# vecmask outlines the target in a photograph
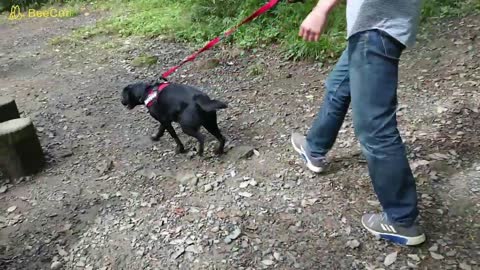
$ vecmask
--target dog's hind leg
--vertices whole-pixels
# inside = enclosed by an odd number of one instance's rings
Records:
[[[217,117],[216,112],[210,112],[212,113],[208,113],[208,114],[205,121],[203,125],[207,131],[211,133],[219,142],[219,144],[215,151],[215,154],[219,155],[224,153],[224,148],[226,140],[224,136],[222,135],[217,123]]]
[[[159,141],[160,138],[164,135],[166,128],[163,124],[160,124],[157,134],[151,137],[151,140],[154,141]]]
[[[204,150],[204,146],[205,136],[198,131],[200,130],[186,126],[182,126],[182,129],[184,133],[197,139],[199,144],[198,150],[197,152],[199,156],[203,156]]]
[[[176,148],[176,152],[177,154],[181,153],[185,153],[184,145],[182,143],[176,133],[173,127],[170,123],[166,124],[161,124],[164,126],[176,143],[177,144]]]

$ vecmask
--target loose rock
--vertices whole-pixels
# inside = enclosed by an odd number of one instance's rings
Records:
[[[197,254],[202,253],[202,248],[199,246],[195,245],[191,245],[189,246],[184,250],[187,252],[193,253]]]
[[[408,254],[407,257],[418,262],[419,260],[420,262],[420,257],[416,254]]]
[[[312,198],[314,199],[303,199],[301,202],[301,206],[304,207],[310,206],[314,204],[316,204],[314,203],[318,201],[318,199],[316,198]]]
[[[232,243],[233,241],[234,240],[238,238],[241,234],[241,229],[238,227],[236,227],[235,230],[230,233],[224,240],[225,243],[228,244]]]
[[[175,252],[171,255],[171,258],[175,260],[176,259],[178,258],[185,253],[185,249],[182,247],[178,247]]]
[[[270,266],[274,264],[274,261],[269,259],[264,259],[266,260],[262,260],[262,264],[267,265],[265,266]]]
[[[207,192],[211,191],[213,188],[211,184],[206,184],[204,187],[204,191]]]
[[[98,171],[102,174],[106,174],[108,172],[112,169],[113,169],[114,165],[112,160],[104,160],[100,162],[99,162],[96,167]]]
[[[240,196],[249,198],[253,196],[253,194],[248,192],[239,192],[239,194]]]
[[[447,252],[446,255],[450,257],[452,257],[456,255],[457,254],[456,250],[451,250]]]
[[[236,161],[244,159],[247,159],[253,156],[254,154],[254,148],[250,146],[242,145],[244,146],[239,146],[235,147],[229,151],[228,155],[229,157],[232,161]]]
[[[389,266],[393,264],[397,259],[398,252],[393,252],[389,254],[385,257],[384,261],[384,265],[388,267]]]
[[[360,242],[358,240],[354,239],[355,240],[351,240],[347,242],[346,246],[350,247],[352,249],[358,248],[360,246]]]
[[[198,181],[198,178],[195,173],[191,172],[184,172],[186,173],[182,173],[178,174],[176,178],[179,183],[183,185],[193,186],[197,185]]]
[[[444,258],[445,257],[439,254],[434,252],[430,252],[432,258],[436,260],[443,260]]]
[[[463,262],[459,264],[459,268],[463,270],[472,270],[472,267],[471,266],[464,262]]]
[[[52,263],[50,267],[50,269],[55,270],[60,269],[62,267],[62,263],[58,261],[56,261]]]

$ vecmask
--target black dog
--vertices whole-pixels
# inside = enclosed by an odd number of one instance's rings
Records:
[[[184,133],[197,139],[199,143],[198,154],[203,156],[205,136],[199,132],[201,125],[214,136],[219,142],[219,146],[214,152],[221,155],[224,151],[225,139],[218,128],[216,110],[228,108],[225,103],[215,100],[210,99],[207,95],[198,89],[190,86],[172,83],[156,83],[151,85],[146,83],[135,83],[125,87],[122,92],[122,104],[131,110],[138,105],[146,104],[151,116],[161,123],[157,134],[150,138],[154,141],[158,141],[164,134],[165,130],[167,130],[176,143],[176,153],[185,153],[184,146],[178,137],[171,123],[175,122],[179,123]]]

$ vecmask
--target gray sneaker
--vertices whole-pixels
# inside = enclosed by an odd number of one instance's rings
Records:
[[[382,238],[393,242],[402,245],[412,246],[421,244],[421,243],[425,242],[425,235],[420,226],[414,225],[407,227],[396,225],[390,222],[385,214],[365,214],[362,218],[362,225],[369,231],[373,234]]]
[[[291,142],[294,149],[297,153],[299,153],[304,160],[306,164],[307,168],[316,173],[320,173],[324,171],[327,165],[325,157],[315,158],[310,155],[306,150],[306,144],[307,144],[305,136],[302,135],[297,133],[293,133],[291,137]]]

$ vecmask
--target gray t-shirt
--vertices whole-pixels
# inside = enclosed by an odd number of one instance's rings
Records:
[[[422,0],[347,0],[347,33],[348,37],[362,31],[377,29],[384,31],[406,46],[412,46],[415,42],[420,16],[421,5]]]

